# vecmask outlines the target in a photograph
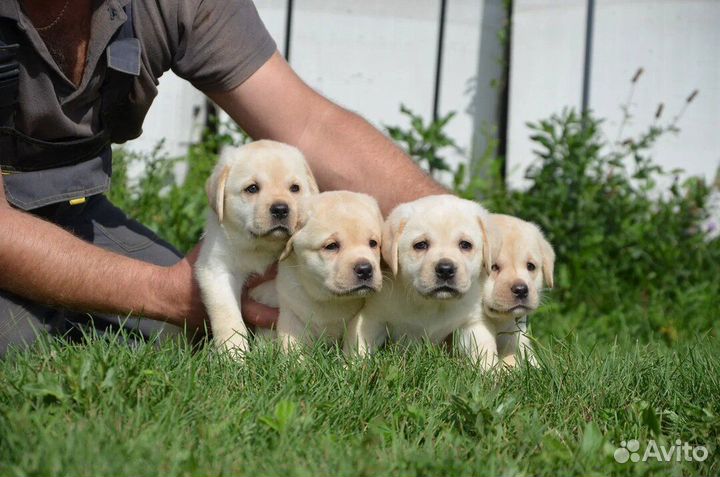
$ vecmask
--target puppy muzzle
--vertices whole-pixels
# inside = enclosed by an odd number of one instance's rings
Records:
[[[261,231],[249,229],[248,232],[254,239],[287,240],[292,234],[291,228],[283,224],[279,225],[275,225],[268,229],[262,230]]]
[[[485,305],[486,314],[500,318],[519,317],[525,316],[535,311],[535,308],[523,303],[519,303],[512,306],[493,305],[495,306]]]
[[[463,293],[455,284],[449,281],[438,283],[435,287],[425,291],[420,294],[426,298],[438,299],[443,300],[457,298],[461,297]]]
[[[341,291],[337,290],[333,290],[332,293],[337,297],[364,297],[369,295],[378,291],[376,287],[369,283],[365,284],[362,284],[351,289]]]

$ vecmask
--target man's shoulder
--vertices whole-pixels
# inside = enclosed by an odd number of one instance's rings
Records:
[[[133,16],[139,23],[137,29],[146,57],[152,66],[153,73],[157,75],[170,68],[181,77],[189,80],[198,88],[204,91],[225,91],[241,83],[263,64],[274,52],[276,47],[251,0],[134,0],[137,4],[139,12]]]

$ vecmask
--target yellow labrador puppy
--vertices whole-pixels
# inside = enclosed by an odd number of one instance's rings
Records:
[[[205,237],[194,269],[209,316],[214,341],[218,347],[223,347],[239,357],[248,349],[248,332],[241,315],[240,298],[243,286],[250,274],[264,272],[269,265],[277,260],[290,236],[295,232],[299,216],[298,203],[300,198],[318,193],[318,188],[301,152],[292,146],[264,139],[238,148],[225,148],[206,186],[211,209],[207,217]]]
[[[278,337],[286,351],[299,343],[309,344],[320,338],[337,342],[343,337],[347,324],[359,311],[368,295],[379,290],[382,285],[382,276],[380,268],[380,243],[382,235],[382,216],[376,201],[368,195],[344,191],[335,191],[323,193],[303,200],[303,211],[307,216],[302,225],[289,241],[279,263],[277,282],[278,299],[280,311],[277,327]]]
[[[364,355],[374,352],[388,336],[394,340],[417,340],[426,338],[437,345],[458,329],[464,341],[483,340],[484,336],[476,336],[478,329],[475,325],[482,317],[481,296],[483,268],[489,269],[491,262],[486,223],[488,212],[478,204],[449,195],[437,195],[400,205],[391,212],[384,226],[382,255],[395,277],[388,279],[379,293],[367,300],[366,305],[350,325],[344,347],[346,353]],[[482,358],[473,353],[473,358]]]
[[[517,353],[531,364],[536,364],[527,334],[527,315],[535,311],[539,306],[543,283],[552,289],[555,254],[552,247],[536,225],[511,216],[491,213],[489,220],[489,230],[493,262],[489,276],[484,284],[482,292],[484,317],[483,321],[491,334],[495,336],[495,340],[484,343],[486,353],[496,354],[506,365],[515,366]]]

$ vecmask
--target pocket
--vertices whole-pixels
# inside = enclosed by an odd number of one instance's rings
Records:
[[[153,245],[156,235],[148,229],[137,222],[127,217],[123,211],[113,205],[103,196],[99,196],[90,204],[86,217],[92,222],[95,235],[92,241],[95,245],[124,254],[136,252],[143,250]]]
[[[96,236],[94,243],[97,245],[111,250],[116,249],[113,245],[118,246],[124,253],[133,253],[150,247],[153,243],[152,239],[134,230],[131,226],[125,225],[120,225],[109,227],[95,222],[94,226],[97,231],[111,242],[103,241]]]

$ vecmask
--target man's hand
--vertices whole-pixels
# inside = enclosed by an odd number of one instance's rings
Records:
[[[208,316],[202,301],[199,287],[193,272],[193,267],[199,255],[201,244],[198,244],[180,261],[172,267],[167,268],[166,273],[168,277],[168,281],[173,284],[177,291],[176,310],[167,314],[177,318],[177,320],[168,320],[179,326],[187,326],[188,330],[192,332],[197,329],[204,329]]]
[[[278,316],[278,309],[267,306],[254,300],[248,296],[249,290],[263,283],[275,279],[277,272],[277,265],[272,265],[262,276],[253,276],[247,282],[243,290],[241,301],[242,314],[245,322],[260,327],[269,328],[276,323]]]
[[[167,269],[168,280],[173,283],[177,291],[177,299],[173,301],[176,308],[167,314],[177,317],[179,321],[171,321],[180,326],[186,325],[189,330],[202,329],[206,324],[208,317],[201,298],[200,288],[193,274],[193,268],[199,254],[202,244],[198,244],[177,264]],[[278,310],[252,300],[248,295],[248,290],[255,287],[264,282],[274,279],[278,269],[274,266],[261,276],[253,276],[246,284],[242,293],[242,314],[245,322],[255,326],[269,328],[278,320]]]

